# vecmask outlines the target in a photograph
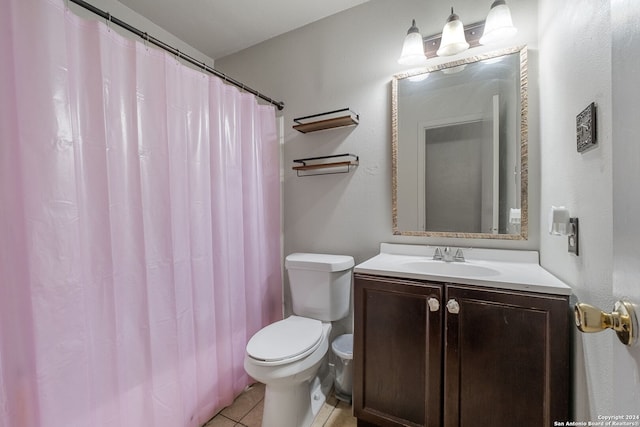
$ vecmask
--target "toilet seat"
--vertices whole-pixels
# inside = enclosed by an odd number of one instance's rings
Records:
[[[250,340],[246,348],[248,356],[257,364],[265,366],[274,366],[293,362],[302,359],[310,354],[318,348],[322,341],[322,321],[298,316],[291,316],[267,326],[256,333]]]

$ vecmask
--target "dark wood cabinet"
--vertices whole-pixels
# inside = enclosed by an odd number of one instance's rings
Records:
[[[357,276],[354,301],[355,307],[354,360],[354,402],[354,409],[361,426],[368,422],[381,426],[440,426],[442,383],[441,371],[442,359],[442,320],[441,309],[435,310],[429,306],[442,301],[442,285],[378,277]]]
[[[446,301],[457,301],[460,310],[456,315],[445,309],[444,410],[445,427],[463,426],[474,427],[509,425],[539,427],[553,425],[553,421],[565,421],[569,419],[570,397],[570,355],[569,302],[566,296],[547,295],[446,284]]]
[[[354,371],[354,411],[360,427],[381,426],[473,427],[511,425],[538,427],[553,425],[554,421],[569,420],[570,396],[570,330],[568,297],[453,284],[438,283],[356,274],[355,286]]]

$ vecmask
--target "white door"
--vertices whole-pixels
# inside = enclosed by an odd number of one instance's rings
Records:
[[[499,203],[500,193],[499,189],[500,177],[500,170],[499,172],[500,161],[499,157],[500,153],[500,95],[496,94],[491,97],[484,114],[483,122],[484,124],[482,144],[483,144],[482,153],[483,158],[482,163],[482,175],[483,179],[482,190],[482,195],[481,232],[486,233],[499,234]]]
[[[611,0],[612,35],[613,177],[613,257],[614,261],[613,293],[616,298],[627,297],[640,306],[640,74],[640,7],[637,0]],[[640,414],[640,343],[631,349],[615,341],[613,351],[613,383],[612,398],[615,415]]]
[[[417,186],[416,201],[418,230],[435,231],[453,231],[474,233],[481,232],[491,232],[481,228],[482,199],[484,195],[482,177],[483,165],[481,155],[484,150],[482,129],[484,120],[482,113],[458,117],[454,120],[444,119],[418,123],[417,168]],[[452,195],[459,196],[452,199]],[[452,163],[451,159],[458,160]]]

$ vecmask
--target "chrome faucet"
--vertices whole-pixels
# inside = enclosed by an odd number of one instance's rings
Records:
[[[465,260],[464,255],[462,249],[458,248],[455,252],[455,254],[452,253],[452,249],[449,247],[445,247],[444,249],[438,248],[435,249],[433,257],[433,260],[440,260],[446,262],[464,262]]]

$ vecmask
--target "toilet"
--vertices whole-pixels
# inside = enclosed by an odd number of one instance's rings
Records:
[[[266,384],[262,427],[309,427],[326,398],[326,389],[330,388],[331,378],[322,378],[324,372],[328,372],[327,357],[332,322],[343,318],[349,315],[352,274],[354,259],[350,256],[322,254],[294,253],[286,257],[285,263],[290,283],[293,315],[269,325],[257,332],[248,342],[244,361],[244,369],[253,379]]]

